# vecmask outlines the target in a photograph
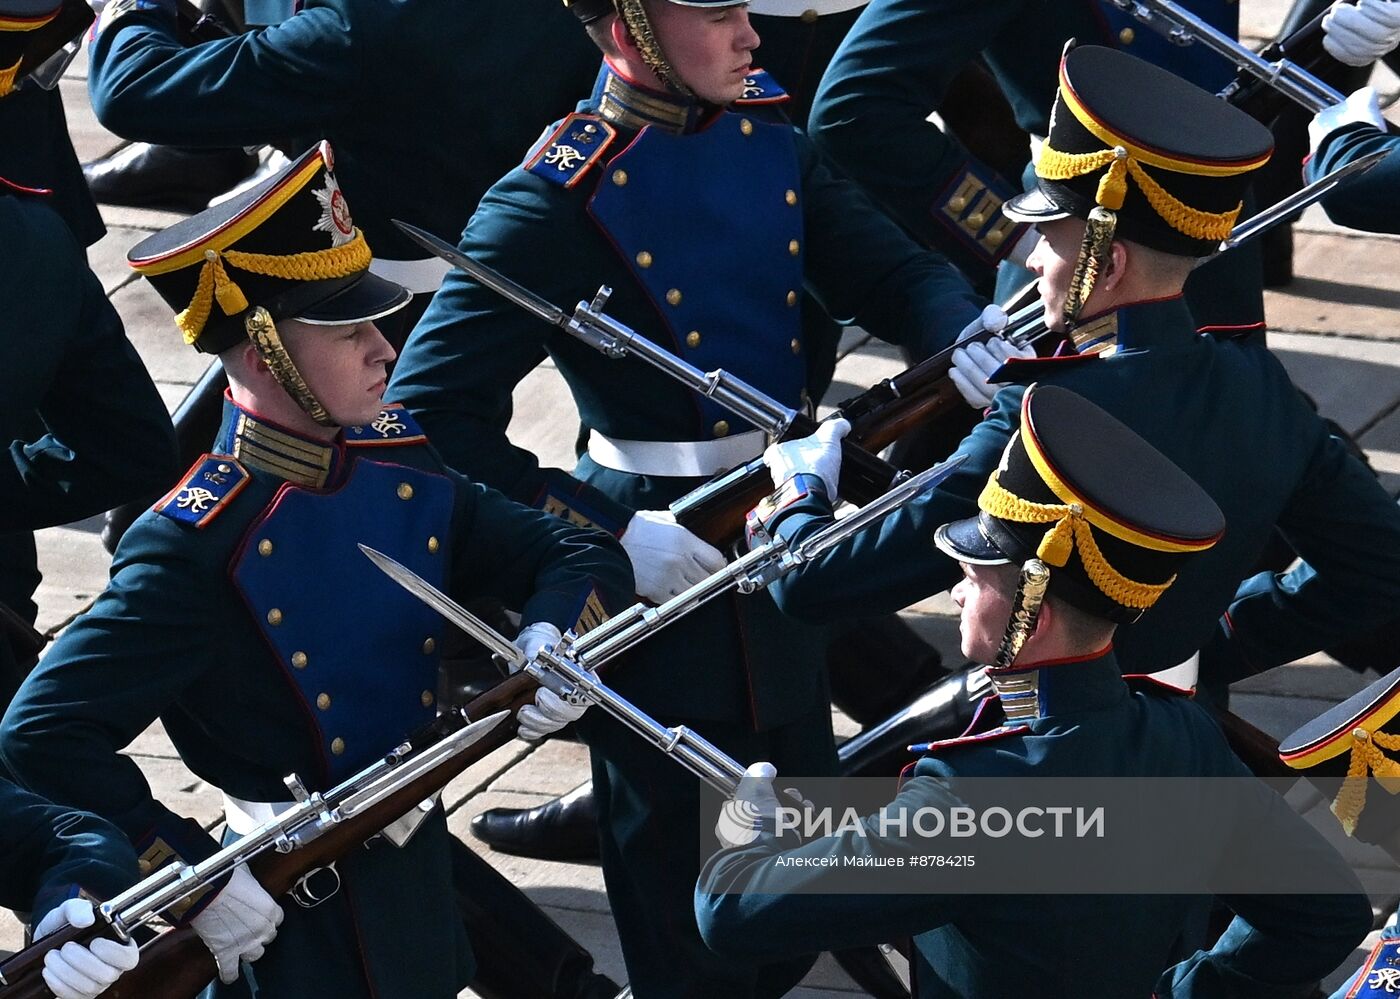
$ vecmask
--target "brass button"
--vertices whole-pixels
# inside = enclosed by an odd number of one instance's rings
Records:
[[[280,625],[283,620],[283,614],[281,610],[277,608],[273,608],[267,612],[266,619],[269,625],[276,626]]]
[[[1366,729],[1358,727],[1352,733],[1354,739],[1361,741],[1368,741],[1370,738],[1370,734]]]
[[[1135,38],[1135,30],[1131,27],[1124,27],[1119,33],[1119,40],[1122,45],[1131,45]]]
[[[641,251],[636,256],[636,261],[639,266],[644,269],[652,267],[653,262],[653,257],[651,253],[646,251]]]
[[[304,669],[308,663],[308,657],[306,653],[302,651],[298,651],[293,653],[291,660],[292,665],[297,669]]]
[[[801,347],[800,340],[796,338],[793,338],[790,343],[790,347],[793,354],[795,355],[800,353]]]
[[[799,297],[795,291],[788,291],[786,298],[786,302],[789,307],[792,307],[796,305]]]
[[[753,124],[749,119],[745,118],[740,121],[740,130],[743,135],[748,136],[752,135],[754,130]]]
[[[798,201],[798,197],[795,191],[791,189],[786,191],[785,198],[786,203],[791,206],[797,205]]]
[[[803,11],[799,18],[802,23],[810,25],[816,23],[820,16],[816,10],[810,8]]]
[[[672,288],[666,294],[666,301],[672,306],[678,306],[682,300],[682,293],[677,289]]]
[[[613,183],[618,186],[625,186],[628,181],[628,176],[625,170],[619,169],[614,171],[611,178]]]
[[[433,692],[425,689],[420,696],[420,700],[423,707],[428,708],[433,706],[435,699]]]
[[[337,737],[332,740],[330,745],[331,751],[334,755],[342,755],[345,751],[346,745],[344,739]]]
[[[697,348],[700,344],[702,340],[701,334],[697,331],[691,331],[686,338],[686,343],[689,348]]]
[[[435,652],[436,646],[435,639],[429,636],[422,644],[422,652],[426,655],[431,655]]]
[[[258,551],[261,556],[266,557],[271,555],[274,549],[273,543],[267,539],[263,539],[257,544]]]
[[[791,256],[798,256],[800,252],[800,244],[798,240],[794,239],[789,242],[788,249]]]
[[[144,876],[150,874],[154,868],[153,862],[148,858],[142,858],[138,860],[138,872]]]
[[[966,218],[966,223],[973,228],[979,228],[986,222],[986,215],[981,212],[974,212]]]
[[[218,472],[226,474],[233,472],[231,466],[227,464],[222,463],[217,466]]]
[[[331,704],[331,698],[328,694],[323,692],[318,695],[316,700],[317,708],[323,711],[330,709]]]
[[[1005,240],[1005,234],[1004,230],[997,229],[987,234],[984,238],[988,245],[995,247]]]
[[[719,420],[714,424],[713,429],[714,436],[718,438],[726,436],[729,432],[730,428],[727,420]]]
[[[401,499],[406,501],[411,499],[414,494],[413,487],[408,483],[400,483],[397,489],[397,496]]]
[[[439,551],[440,547],[439,539],[435,536],[430,536],[427,541],[427,549],[429,553],[435,554]]]
[[[967,207],[968,199],[962,196],[956,196],[948,200],[947,207],[951,212],[958,213],[962,211]]]

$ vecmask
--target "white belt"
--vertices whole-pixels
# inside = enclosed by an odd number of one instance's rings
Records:
[[[707,441],[665,442],[612,439],[592,429],[588,445],[588,454],[597,464],[610,469],[634,474],[669,477],[708,477],[729,470],[758,456],[763,452],[767,436],[761,431],[755,430]]]
[[[1195,653],[1181,664],[1148,675],[1153,679],[1172,686],[1184,689],[1194,689],[1197,684],[1199,669],[1199,653]]]
[[[224,793],[224,808],[226,825],[235,835],[244,836],[294,807],[297,802],[260,802],[246,801]],[[423,821],[432,811],[440,795],[440,791],[384,828],[380,833],[395,846],[401,847],[411,838]]]
[[[452,270],[451,265],[437,257],[415,260],[394,260],[374,257],[369,268],[370,272],[384,279],[401,285],[414,294],[430,294],[437,291],[448,272]]]
[[[834,14],[865,7],[871,0],[750,0],[748,7],[749,13],[779,17],[799,17],[812,11],[819,16]]]

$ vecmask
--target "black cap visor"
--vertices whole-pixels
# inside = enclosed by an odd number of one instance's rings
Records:
[[[934,537],[934,544],[943,553],[960,562],[978,565],[1005,565],[1011,561],[991,540],[983,528],[980,515],[942,525],[937,530]]]
[[[356,281],[326,298],[297,310],[294,317],[297,321],[320,326],[335,326],[350,325],[377,320],[397,312],[408,304],[414,296],[406,288],[366,271]]]
[[[1003,215],[1016,222],[1033,224],[1067,218],[1075,214],[1073,207],[1062,203],[1042,186],[1038,184],[1036,188],[1008,199],[1002,206]]]

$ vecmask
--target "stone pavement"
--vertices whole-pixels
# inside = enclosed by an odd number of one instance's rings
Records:
[[[1357,437],[1392,493],[1400,491],[1400,298],[1394,276],[1400,273],[1400,239],[1342,231],[1311,210],[1297,228],[1296,282],[1268,296],[1271,343],[1299,385],[1312,394],[1321,409]],[[555,741],[536,748],[518,740],[471,768],[445,794],[451,826],[595,953],[599,969],[621,981],[624,973],[600,873],[594,866],[533,861],[491,853],[465,831],[470,818],[488,807],[535,805],[575,786],[587,775],[586,752],[577,744]],[[172,409],[203,370],[204,359],[181,345],[165,305],[124,266],[128,247],[180,217],[166,213],[117,209],[105,211],[110,234],[90,252],[91,262]],[[1322,655],[1237,686],[1236,710],[1277,737],[1360,687],[1362,681]],[[90,521],[42,532],[39,539],[44,581],[38,595],[41,628],[56,630],[89,603],[104,584],[108,559],[97,538],[98,522]],[[545,365],[517,389],[512,438],[550,463],[568,466],[576,415],[556,373]],[[158,725],[128,747],[159,796],[172,807],[209,825],[218,821],[218,794],[183,768]],[[891,349],[851,333],[829,398],[839,400],[900,367]],[[75,144],[83,160],[99,156],[121,144],[95,122],[86,98],[81,58],[61,84]],[[950,603],[942,597],[924,601],[904,613],[949,658],[956,657],[956,623]],[[1372,890],[1377,913],[1395,906],[1394,863],[1379,851],[1349,845],[1351,861]],[[793,995],[809,997],[861,994],[827,957]],[[1242,14],[1246,35],[1262,40],[1282,18],[1282,0],[1244,0]],[[1320,824],[1333,823],[1324,806],[1298,790],[1296,805]],[[17,922],[0,913],[0,948],[12,949],[19,941]],[[855,726],[837,715],[837,736],[851,736]],[[1392,95],[1398,84],[1390,77],[1380,83]]]

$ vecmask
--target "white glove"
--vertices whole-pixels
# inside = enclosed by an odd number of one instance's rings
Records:
[[[517,713],[518,735],[530,741],[537,741],[581,717],[588,705],[572,705],[543,686],[536,690],[534,705],[524,705]],[[530,659],[535,658],[542,649],[556,645],[562,637],[559,629],[551,623],[541,621],[532,624],[521,630],[513,643]]]
[[[1393,0],[1360,0],[1356,4],[1336,3],[1324,18],[1322,24],[1324,32],[1323,45],[1326,51],[1340,62],[1355,67],[1368,66],[1394,49],[1400,42],[1400,3]]]
[[[524,655],[527,660],[533,659],[544,649],[555,645],[563,638],[560,629],[550,622],[540,621],[528,625],[519,632],[513,643]]]
[[[124,944],[100,937],[85,946],[72,941],[46,954],[42,976],[49,989],[59,999],[93,999],[108,988],[125,972],[134,968],[139,960],[139,950],[134,940]],[[39,940],[67,926],[85,928],[94,924],[95,916],[92,904],[87,899],[75,898],[67,900],[47,914],[35,929],[34,940]]]
[[[1310,150],[1314,155],[1322,143],[1331,133],[1347,125],[1357,123],[1367,124],[1384,131],[1387,126],[1379,108],[1377,91],[1372,87],[1364,87],[1350,94],[1344,102],[1325,108],[1316,114],[1309,125]]]
[[[838,482],[842,458],[841,441],[851,430],[851,424],[843,418],[823,421],[815,433],[807,437],[768,446],[763,455],[763,461],[768,466],[775,488],[780,487],[796,474],[812,474],[821,478],[832,501],[837,497]]]
[[[747,845],[756,840],[765,821],[771,825],[775,821],[779,803],[772,784],[778,772],[770,762],[758,762],[749,766],[730,800],[723,805],[714,831],[723,848],[728,849]]]
[[[1027,346],[1019,346],[999,337],[994,337],[985,344],[973,343],[954,351],[949,375],[957,389],[970,406],[981,410],[990,406],[1000,386],[990,384],[988,380],[1009,358],[1022,358],[1035,356],[1034,348]]]
[[[1040,234],[1033,225],[1021,235],[1005,259],[1009,262],[1021,267],[1026,267],[1030,256],[1040,239]],[[1005,313],[999,306],[989,306],[988,308],[997,308],[1004,317]]]
[[[678,524],[671,511],[637,511],[619,540],[632,563],[638,595],[654,603],[661,603],[723,568],[727,563],[723,554]]]
[[[266,945],[275,937],[283,916],[282,909],[257,881],[244,864],[233,871],[228,883],[208,906],[191,920],[191,925],[216,959],[220,982],[231,985],[239,977],[239,961],[254,962],[262,956]]]

